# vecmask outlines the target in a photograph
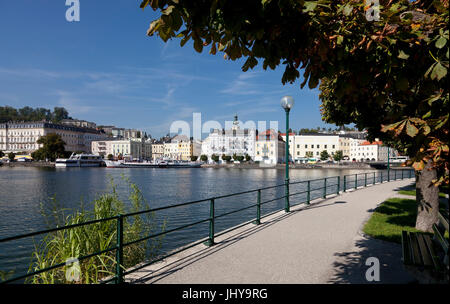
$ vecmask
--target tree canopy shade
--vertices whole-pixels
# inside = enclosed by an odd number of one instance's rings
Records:
[[[296,82],[302,72],[303,80],[299,87],[320,88],[321,109],[323,121],[340,125],[354,123],[357,129],[368,129],[369,140],[378,137],[409,155],[416,170],[421,171],[426,167],[437,174],[424,174],[431,179],[422,185],[448,183],[448,116],[448,98],[449,36],[448,25],[449,19],[448,0],[379,0],[379,21],[368,16],[376,1],[348,0],[318,0],[314,1],[272,0],[213,0],[191,1],[169,0],[142,0],[141,9],[149,6],[161,12],[161,16],[150,23],[147,35],[158,34],[163,41],[173,38],[179,38],[181,47],[191,38],[195,51],[202,52],[207,45],[211,54],[223,52],[226,59],[247,58],[241,69],[245,72],[261,62],[264,69],[285,65],[285,70],[281,80],[283,84]],[[418,200],[423,198],[418,190]],[[438,203],[433,193],[434,205]]]

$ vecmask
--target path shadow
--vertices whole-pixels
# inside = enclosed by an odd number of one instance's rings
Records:
[[[416,279],[406,271],[401,260],[402,251],[401,245],[397,244],[369,238],[363,238],[355,242],[355,247],[353,251],[335,253],[336,260],[333,264],[334,273],[327,283],[340,284],[400,284],[417,283]],[[373,274],[370,269],[375,264],[371,263],[366,264],[367,258],[374,257],[378,259],[380,268],[379,273],[379,281],[368,281],[366,278],[366,273],[369,270],[369,274]]]

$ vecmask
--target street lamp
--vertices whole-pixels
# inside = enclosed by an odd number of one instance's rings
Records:
[[[285,96],[281,98],[281,107],[285,110],[286,114],[286,133],[285,156],[285,167],[286,165],[285,174],[285,212],[289,212],[290,211],[289,200],[289,113],[291,109],[294,105],[294,100],[292,96]]]

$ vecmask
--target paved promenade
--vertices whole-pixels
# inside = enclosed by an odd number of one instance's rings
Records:
[[[363,236],[361,230],[364,223],[369,217],[374,208],[388,198],[397,196],[396,189],[412,184],[415,179],[407,179],[372,186],[314,201],[307,207],[302,205],[291,209],[290,214],[282,211],[262,220],[259,226],[250,224],[220,237],[216,239],[217,244],[209,248],[203,245],[196,246],[154,265],[149,266],[127,276],[127,281],[137,283],[152,283],[209,284],[220,283],[247,284],[270,283],[297,284],[306,283],[310,284],[325,283],[368,283],[365,278],[366,270],[370,267],[365,265],[367,257],[377,257],[380,262],[380,283],[407,283],[414,280],[403,270],[400,245],[372,239]]]

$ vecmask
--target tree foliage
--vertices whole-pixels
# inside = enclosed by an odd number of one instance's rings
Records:
[[[368,129],[369,139],[377,137],[389,142],[410,156],[417,170],[423,169],[426,162],[430,162],[438,171],[437,183],[448,182],[448,77],[447,73],[449,61],[448,40],[448,0],[419,0],[412,2],[405,0],[380,0],[380,21],[369,21],[365,13],[372,8],[365,5],[365,1],[347,0],[318,0],[314,1],[268,0],[228,1],[214,0],[192,1],[166,0],[142,0],[141,8],[150,7],[161,12],[161,17],[151,22],[147,32],[149,36],[156,34],[164,41],[177,37],[182,47],[192,38],[194,50],[201,52],[207,46],[211,55],[223,51],[225,59],[234,60],[242,57],[246,58],[241,70],[246,71],[261,63],[264,69],[285,65],[285,70],[281,80],[283,84],[295,82],[302,75],[301,87],[317,88],[320,82],[322,118],[327,122],[341,125],[354,123],[358,129]]]
[[[343,151],[339,150],[338,151],[337,150],[333,156],[333,159],[336,161],[341,161],[343,158]]]
[[[51,133],[41,137],[37,141],[38,144],[42,144],[43,146],[34,152],[32,153],[32,157],[36,160],[45,160],[47,159],[54,162],[56,158],[65,156],[65,143],[62,139],[60,135],[53,133]]]
[[[57,123],[64,119],[70,119],[69,113],[65,108],[61,107],[54,107],[53,113],[51,110],[43,108],[32,108],[28,106],[18,109],[8,106],[2,106],[0,109],[0,123],[3,123],[11,121],[26,121],[24,122],[33,121],[51,121]]]
[[[320,155],[320,159],[323,161],[329,159],[330,156],[328,152],[326,151],[328,150],[325,150],[321,151]]]

